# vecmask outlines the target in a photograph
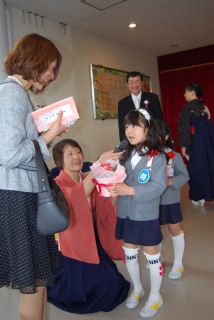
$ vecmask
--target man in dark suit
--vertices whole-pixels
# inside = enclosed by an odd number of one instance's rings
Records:
[[[132,72],[128,73],[126,79],[127,85],[132,95],[126,97],[118,102],[118,119],[119,131],[120,141],[125,140],[124,118],[131,110],[140,108],[144,109],[148,108],[153,114],[156,119],[163,120],[163,114],[158,97],[156,94],[148,92],[142,92],[143,81],[143,77],[141,72]]]

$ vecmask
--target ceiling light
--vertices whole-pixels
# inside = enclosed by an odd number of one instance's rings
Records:
[[[130,25],[129,23],[129,28],[135,28],[136,26],[136,24],[135,23],[131,23]]]

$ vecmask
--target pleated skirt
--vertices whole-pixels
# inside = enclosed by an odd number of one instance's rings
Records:
[[[54,275],[55,285],[52,287],[48,288],[48,301],[55,305],[57,307],[68,312],[82,314],[99,312],[101,311],[108,312],[114,309],[126,299],[130,288],[130,284],[119,272],[114,262],[107,256],[102,247],[97,236],[97,246],[100,260],[100,264],[92,264],[79,261],[74,259],[61,256],[61,260],[60,267],[56,269],[55,276]]]
[[[161,231],[159,219],[152,220],[146,221],[136,221],[132,220],[127,217],[126,219],[117,218],[117,221],[115,235],[116,239],[123,239],[125,243],[140,245],[145,246],[153,246],[157,245],[162,242],[163,237]]]
[[[191,151],[192,153],[190,159],[187,163],[187,168],[190,178],[188,182],[190,187],[189,196],[190,199],[196,201],[203,199],[206,201],[212,201],[214,198],[214,130],[212,121],[200,116],[198,117],[194,117],[191,124],[194,128],[194,144]]]
[[[164,205],[160,205],[160,217],[159,217],[161,226],[162,225],[171,224],[175,224],[180,222],[183,220],[181,208],[180,202],[177,203]]]

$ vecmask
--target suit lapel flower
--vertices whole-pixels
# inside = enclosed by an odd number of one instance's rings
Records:
[[[146,106],[147,109],[148,105],[150,102],[149,100],[145,100],[144,103]]]

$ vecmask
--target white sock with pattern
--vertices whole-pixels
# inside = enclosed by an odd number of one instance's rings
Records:
[[[125,255],[126,263],[126,267],[132,282],[134,287],[134,291],[138,293],[140,293],[143,291],[143,287],[141,282],[139,265],[138,260],[138,255],[139,247],[135,249],[123,247]]]
[[[163,305],[163,300],[160,294],[160,289],[164,272],[163,267],[160,261],[160,253],[159,253],[155,255],[150,255],[144,252],[145,255],[150,265],[150,275],[151,289],[149,297],[144,306],[141,310],[140,312],[140,316],[146,318],[154,316],[162,305]]]
[[[161,263],[165,262],[164,261],[164,259],[162,255],[162,241],[161,243],[157,245],[158,249],[159,254],[160,252]],[[150,270],[150,265],[148,260],[147,259],[146,268],[146,269]]]
[[[184,232],[182,231],[181,230],[181,234],[177,236],[171,236],[172,240],[173,240],[174,256],[174,261],[172,269],[168,276],[169,278],[173,279],[177,279],[181,277],[183,270],[183,265],[182,261],[184,252],[185,245]]]
[[[164,272],[163,269],[163,267],[160,261],[160,253],[159,253],[155,255],[150,255],[144,252],[145,255],[150,265],[150,275],[151,289],[150,293],[149,300],[156,301],[159,299],[160,299],[160,289]]]
[[[128,272],[134,286],[134,288],[130,296],[126,301],[126,306],[128,309],[132,309],[138,306],[140,298],[144,297],[145,292],[141,282],[139,265],[138,260],[138,253],[139,247],[135,249],[127,248],[123,246],[124,252],[125,252],[126,266]]]

